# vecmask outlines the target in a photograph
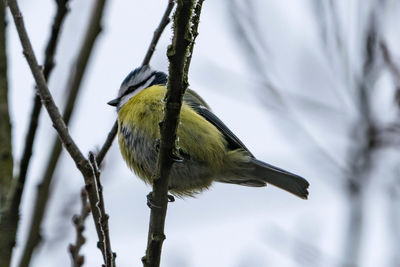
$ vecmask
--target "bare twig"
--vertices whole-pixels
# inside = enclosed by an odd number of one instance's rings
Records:
[[[0,3],[0,266],[5,267],[9,266],[13,247],[15,244],[15,239],[16,227],[14,227],[14,218],[10,218],[10,216],[5,217],[9,205],[6,200],[12,183],[13,167],[12,145],[11,134],[11,128],[9,112],[8,97],[8,77],[6,37],[6,21],[5,4],[3,0]]]
[[[195,6],[191,26],[192,41],[191,42],[188,49],[188,54],[185,65],[184,74],[188,75],[189,70],[194,47],[195,41],[198,35],[198,27],[200,20],[201,11],[204,0],[198,0]]]
[[[88,198],[86,189],[81,189],[81,211],[79,215],[74,215],[72,219],[73,223],[75,227],[76,235],[75,243],[69,245],[69,251],[71,255],[72,261],[72,267],[79,267],[83,265],[84,261],[84,256],[79,254],[81,248],[86,241],[85,237],[83,236],[83,232],[85,228],[84,223],[86,219],[90,213],[90,205],[87,199]]]
[[[182,98],[185,91],[188,86],[187,73],[184,73],[185,63],[187,56],[189,46],[192,41],[190,30],[190,22],[192,15],[192,11],[194,4],[194,0],[189,1],[179,1],[174,16],[174,34],[171,46],[169,46],[167,54],[170,62],[169,70],[168,87],[166,97],[166,102],[165,115],[160,127],[161,136],[160,147],[157,164],[157,170],[153,180],[153,186],[152,199],[157,207],[151,209],[147,249],[146,254],[142,259],[144,266],[149,267],[158,267],[160,263],[162,245],[165,238],[164,229],[167,206],[168,183],[170,171],[173,163],[173,158],[172,154],[175,146],[176,133],[182,102]]]
[[[101,20],[106,0],[97,0],[94,5],[87,30],[75,63],[72,67],[69,76],[66,90],[68,94],[66,105],[64,109],[63,116],[64,122],[68,125],[72,115],[77,97],[81,87],[81,82],[87,66],[90,57],[92,53],[94,44],[101,30]],[[21,260],[21,266],[28,266],[33,252],[35,248],[40,241],[40,226],[46,209],[49,196],[51,182],[60,156],[62,151],[62,146],[60,141],[57,137],[54,141],[45,171],[36,196],[34,210],[30,225],[29,235],[26,241]]]
[[[89,152],[89,161],[92,167],[95,179],[96,190],[98,193],[99,198],[99,202],[97,203],[95,208],[99,210],[101,217],[97,220],[97,224],[99,224],[102,230],[104,235],[104,239],[99,241],[98,246],[103,252],[106,257],[106,264],[112,264],[109,266],[115,266],[115,262],[116,254],[112,252],[111,248],[111,244],[109,236],[109,230],[108,221],[109,217],[105,210],[104,201],[102,191],[102,187],[100,179],[100,171],[96,161],[95,156],[93,152]]]
[[[160,38],[163,31],[170,21],[170,14],[174,6],[174,2],[173,0],[169,0],[167,7],[159,24],[155,31],[151,42],[147,52],[142,63],[142,66],[147,65],[149,65],[150,60],[155,50],[157,44]]]
[[[115,121],[112,128],[108,134],[106,140],[100,150],[97,154],[96,157],[96,161],[98,164],[100,166],[105,157],[106,154],[110,148],[113,142],[118,130],[118,125],[117,121]]]
[[[172,11],[174,4],[174,0],[169,0],[167,7],[159,24],[155,31],[151,42],[149,46],[141,66],[148,65],[152,56],[155,50],[155,48],[165,28],[170,21],[170,14]],[[118,127],[117,120],[113,126],[109,133],[105,142],[100,150],[96,156],[96,160],[99,166],[100,166],[106,154],[110,148],[117,133]]]
[[[30,41],[26,31],[22,16],[17,3],[16,0],[9,0],[8,4],[14,20],[16,27],[23,49],[24,54],[37,84],[37,89],[43,103],[63,144],[67,151],[70,155],[83,176],[88,194],[91,207],[95,207],[100,202],[98,192],[96,191],[95,180],[95,172],[90,163],[83,155],[71,137],[59,111],[57,106],[56,106],[47,86],[45,79],[38,64]],[[93,208],[92,212],[99,240],[104,240],[105,233],[98,223],[103,216],[98,208]],[[103,257],[107,267],[112,266],[112,262],[107,262],[105,253]]]

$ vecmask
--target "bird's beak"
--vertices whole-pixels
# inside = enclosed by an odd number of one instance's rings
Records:
[[[117,99],[114,99],[108,102],[107,104],[115,107],[117,106],[120,100],[120,98],[115,98]]]

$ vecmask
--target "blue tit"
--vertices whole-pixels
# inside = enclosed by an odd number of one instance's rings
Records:
[[[262,187],[271,184],[307,200],[309,184],[304,178],[256,159],[246,146],[239,139],[211,110],[205,101],[193,90],[187,89],[184,95],[177,132],[176,152],[181,160],[173,162],[169,180],[169,192],[177,197],[192,196],[210,187],[213,182],[219,182],[254,187]],[[118,114],[118,140],[121,153],[128,166],[146,183],[152,184],[152,178],[156,169],[160,136],[159,123],[163,120],[167,79],[167,74],[151,69],[148,65],[134,69],[122,82],[117,98],[107,103],[116,107]]]

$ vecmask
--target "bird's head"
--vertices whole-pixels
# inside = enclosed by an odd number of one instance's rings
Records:
[[[118,93],[118,97],[108,102],[109,105],[117,107],[118,112],[122,107],[122,106],[138,93],[147,88],[154,85],[166,85],[167,81],[167,75],[162,72],[153,70],[150,66],[145,65],[137,68],[129,73],[123,81],[121,85]]]

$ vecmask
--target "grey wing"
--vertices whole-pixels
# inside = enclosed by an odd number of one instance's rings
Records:
[[[240,140],[216,115],[211,112],[210,108],[206,102],[195,92],[193,90],[187,89],[185,94],[183,100],[194,109],[197,113],[203,117],[212,124],[223,134],[225,138],[228,143],[229,149],[242,149],[248,152],[250,156],[254,158],[253,154],[249,150]]]

